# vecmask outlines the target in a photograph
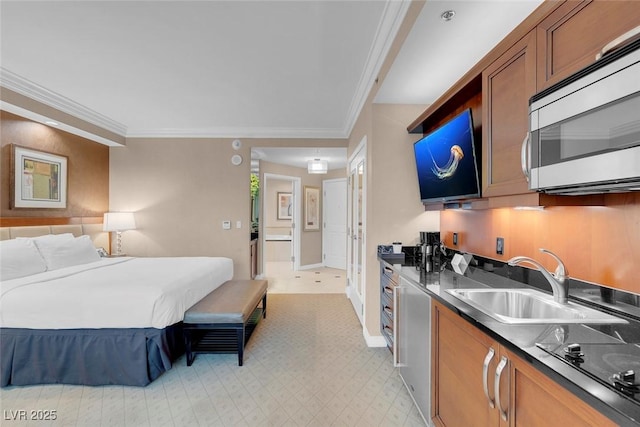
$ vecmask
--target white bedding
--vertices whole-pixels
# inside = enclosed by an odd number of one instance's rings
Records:
[[[12,328],[49,329],[113,328],[164,328],[182,320],[186,310],[220,285],[233,277],[233,260],[222,257],[191,257],[137,258],[126,257],[102,259],[96,262],[50,271],[16,279],[0,282],[0,327]]]

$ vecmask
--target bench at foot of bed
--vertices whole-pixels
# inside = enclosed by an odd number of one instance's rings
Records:
[[[186,350],[187,365],[191,366],[197,353],[237,353],[239,366],[243,366],[243,355],[245,345],[261,318],[266,318],[267,280],[230,280],[221,285],[185,312],[183,324]]]

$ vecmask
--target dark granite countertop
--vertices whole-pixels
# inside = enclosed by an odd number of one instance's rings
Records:
[[[626,397],[540,348],[535,344],[548,341],[558,345],[558,329],[564,337],[571,337],[571,342],[594,343],[640,343],[640,320],[637,295],[589,284],[571,279],[570,286],[570,300],[620,316],[628,320],[628,324],[613,328],[609,325],[591,325],[577,324],[513,325],[500,323],[445,291],[454,288],[533,288],[551,293],[547,282],[537,271],[519,267],[508,267],[503,263],[481,258],[462,275],[451,270],[450,262],[446,260],[431,266],[432,271],[428,272],[416,266],[413,257],[389,258],[379,254],[379,259],[399,273],[404,278],[452,310],[555,381],[620,425],[640,425],[640,402]],[[620,334],[624,335],[624,342]]]

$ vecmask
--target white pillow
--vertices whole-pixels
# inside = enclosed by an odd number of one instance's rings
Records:
[[[87,235],[76,238],[61,240],[41,240],[35,242],[40,253],[44,259],[48,270],[54,270],[66,267],[94,262],[101,260],[92,242]]]
[[[61,234],[51,234],[34,237],[17,237],[17,240],[31,240],[36,243],[36,247],[39,241],[45,244],[55,244],[74,239],[74,235],[71,233],[63,233]]]
[[[45,261],[31,239],[15,239],[0,241],[0,281],[4,281],[44,272],[47,268]]]

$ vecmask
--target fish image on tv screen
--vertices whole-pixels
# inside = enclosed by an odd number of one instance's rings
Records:
[[[421,139],[414,144],[414,150],[421,198],[422,202],[437,201],[446,201],[476,197],[480,196],[478,173],[475,151],[471,110],[465,111]]]

